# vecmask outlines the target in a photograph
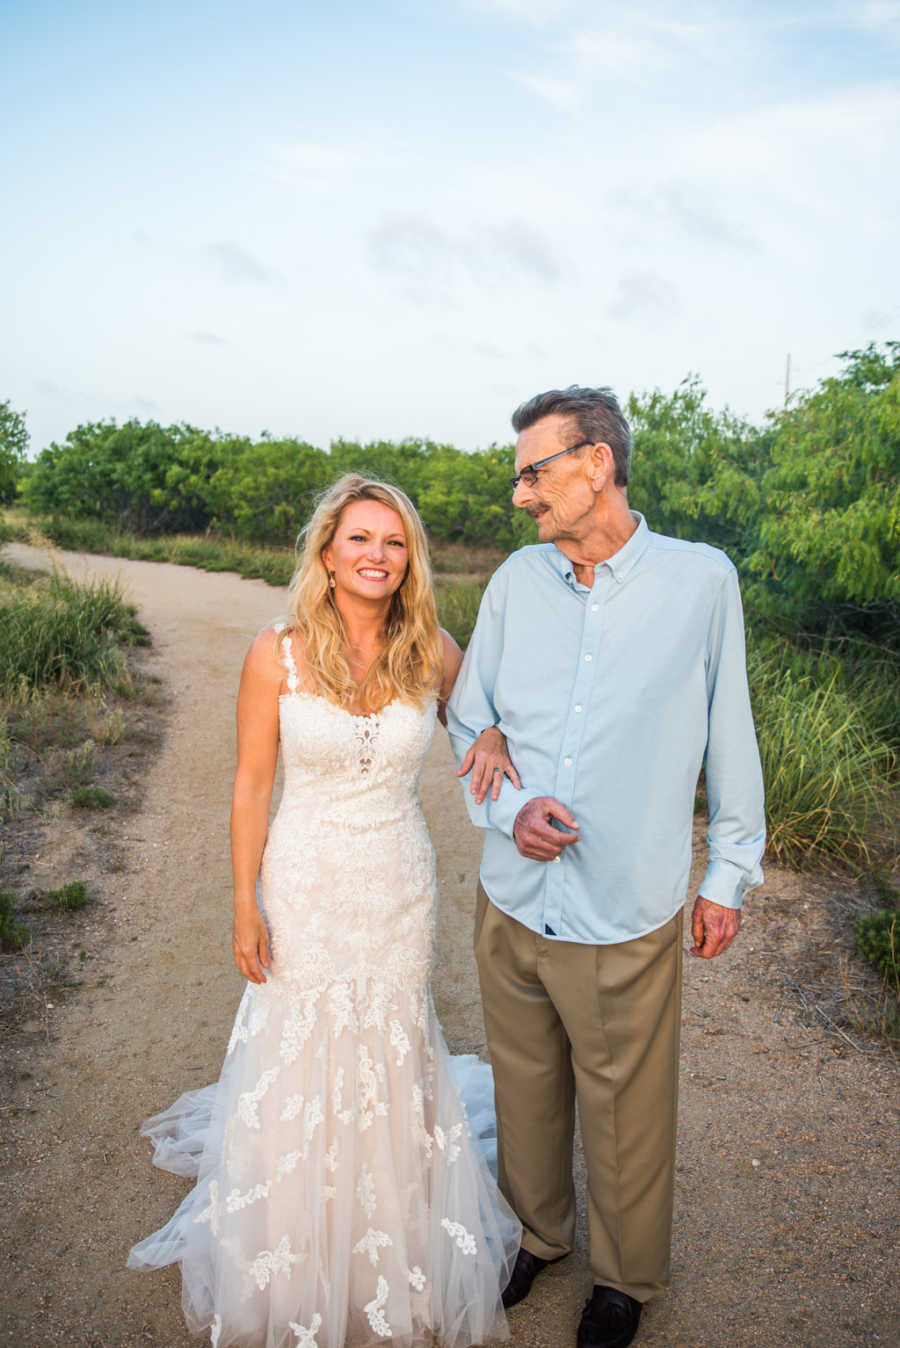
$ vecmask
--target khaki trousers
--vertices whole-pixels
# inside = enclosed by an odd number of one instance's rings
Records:
[[[614,1287],[643,1302],[662,1291],[669,1279],[679,1048],[682,944],[680,911],[659,930],[618,945],[589,945],[546,939],[501,912],[478,885],[475,945],[496,1094],[500,1188],[524,1224],[523,1247],[546,1260],[560,1257],[572,1250],[575,1224],[575,1195],[572,1169],[575,1104],[577,1100],[587,1166],[591,1269],[596,1283]]]

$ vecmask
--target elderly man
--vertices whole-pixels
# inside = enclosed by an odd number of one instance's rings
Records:
[[[626,501],[631,449],[630,429],[611,390],[572,387],[535,396],[512,416],[518,434],[513,502],[535,518],[541,542],[515,552],[492,577],[449,707],[449,727],[459,761],[485,726],[500,725],[522,779],[521,791],[504,779],[496,800],[467,798],[472,819],[485,830],[474,941],[496,1089],[501,1187],[524,1224],[523,1243],[503,1303],[509,1307],[524,1299],[541,1268],[571,1251],[576,1213],[571,1159],[577,1098],[587,1164],[591,1267],[595,1284],[579,1324],[577,1344],[623,1348],[636,1333],[642,1304],[667,1286],[671,1228],[680,1010],[681,914],[689,877],[694,796],[700,765],[705,765],[709,813],[709,864],[692,912],[692,954],[708,959],[725,952],[739,929],[742,894],[760,882],[764,831],[762,778],[747,689],[742,615],[736,569],[720,550],[655,534]]]

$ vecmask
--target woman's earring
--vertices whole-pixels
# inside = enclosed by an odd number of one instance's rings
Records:
[[[329,572],[329,587],[333,590],[335,587],[335,573],[333,570]]]

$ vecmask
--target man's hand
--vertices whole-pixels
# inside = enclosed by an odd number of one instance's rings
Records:
[[[520,854],[527,858],[545,861],[554,861],[565,847],[579,840],[578,824],[568,809],[552,797],[539,797],[531,800],[519,812],[514,823],[513,836]],[[573,832],[563,832],[549,822],[555,818]]]
[[[695,902],[692,914],[692,933],[694,944],[690,954],[709,959],[724,953],[728,948],[740,928],[741,918],[740,909],[733,909],[718,904],[699,895]]]

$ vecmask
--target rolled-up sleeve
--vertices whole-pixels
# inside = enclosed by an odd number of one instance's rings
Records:
[[[709,865],[698,892],[704,897],[725,907],[740,908],[744,893],[763,882],[761,864],[765,843],[765,824],[763,780],[747,682],[743,616],[736,570],[732,568],[725,574],[710,625],[707,657],[708,733],[705,760],[706,785],[709,808]]]

